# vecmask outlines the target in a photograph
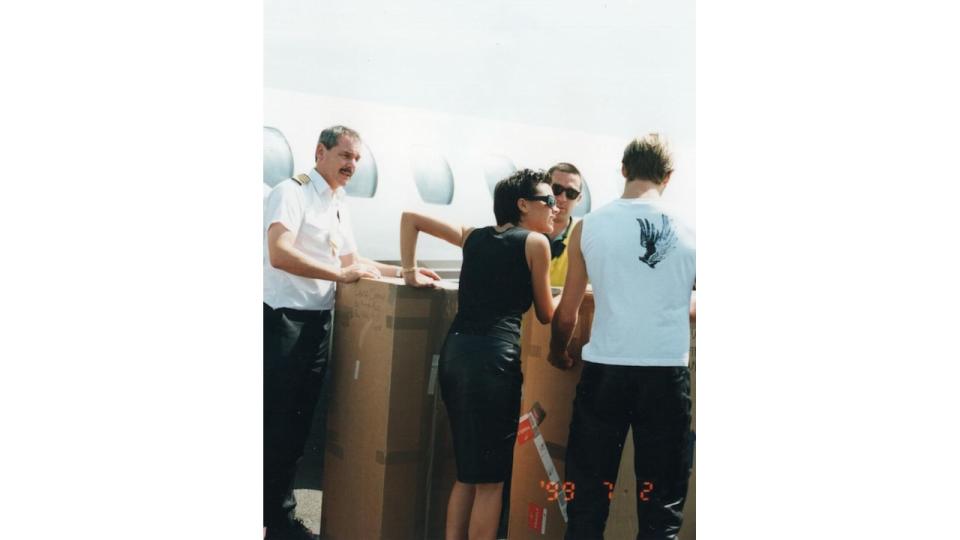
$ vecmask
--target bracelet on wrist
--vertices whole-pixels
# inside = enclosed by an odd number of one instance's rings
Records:
[[[404,274],[415,272],[419,269],[415,266],[411,267],[405,267],[403,268],[401,273]]]

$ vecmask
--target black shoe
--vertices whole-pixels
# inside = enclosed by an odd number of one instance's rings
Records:
[[[300,519],[267,528],[266,540],[317,540],[317,535],[313,534],[303,523]]]

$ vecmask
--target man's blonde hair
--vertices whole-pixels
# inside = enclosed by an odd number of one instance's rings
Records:
[[[627,145],[623,154],[622,163],[626,171],[626,177],[628,181],[641,179],[651,181],[659,185],[673,170],[672,158],[666,144],[657,133],[652,133],[642,137],[636,138]]]

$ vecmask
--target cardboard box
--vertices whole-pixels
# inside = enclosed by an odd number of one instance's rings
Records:
[[[579,381],[581,367],[568,371],[561,371],[549,365],[546,356],[549,350],[550,327],[539,323],[531,311],[524,316],[521,342],[524,379],[520,426],[514,456],[508,536],[509,540],[561,540],[566,528],[565,505],[560,494],[565,473],[565,455],[576,385]],[[636,538],[637,527],[635,507],[632,434],[628,434],[605,536],[608,540]],[[587,294],[581,307],[571,347],[579,349],[589,340],[594,307],[592,294]],[[685,506],[685,520],[680,536],[683,540],[695,539],[695,521],[693,513],[694,480],[691,476],[691,488]],[[546,417],[541,425],[534,426],[526,416],[536,405],[545,411]],[[691,367],[695,367],[695,348],[691,355]],[[695,347],[695,329],[691,341]],[[551,481],[560,481],[559,485],[550,485]]]
[[[334,320],[332,360],[328,376],[331,382],[330,404],[328,408],[321,538],[330,540],[379,539],[407,540],[424,537],[430,486],[432,447],[436,429],[437,361],[444,337],[456,312],[457,291],[453,288],[434,290],[407,288],[399,279],[365,280],[338,287]]]
[[[397,286],[400,280],[388,280],[387,284],[364,280],[355,286],[343,286],[338,294],[334,341],[335,380],[328,423],[327,472],[321,537],[336,540],[343,538],[405,538],[443,540],[447,501],[456,476],[455,460],[447,415],[439,395],[435,368],[442,343],[456,310],[456,290],[422,291]],[[537,427],[559,480],[563,478],[565,451],[574,394],[581,368],[562,373],[546,362],[550,333],[549,325],[539,325],[532,311],[525,314],[522,338],[522,366],[524,378],[521,416],[538,403],[548,412],[546,421]],[[521,427],[515,449],[509,539],[538,538],[561,539],[566,529],[557,502],[547,500],[552,494],[538,484],[546,475],[531,429]],[[634,539],[637,528],[633,499],[632,439],[628,436],[606,534],[606,539]],[[572,346],[579,349],[589,340],[594,306],[592,294],[585,295]],[[680,540],[695,539],[694,480],[692,476]],[[691,358],[695,399],[695,331],[693,327]],[[397,445],[395,439],[383,435],[406,433],[405,444]],[[373,373],[366,365],[379,366]]]
[[[531,310],[524,316],[521,339],[521,366],[525,377],[521,405],[521,420],[515,449],[511,488],[508,539],[515,540],[551,538],[561,539],[565,530],[565,523],[557,490],[550,490],[547,482],[562,482],[564,475],[564,461],[575,389],[580,377],[582,364],[568,371],[561,371],[548,364],[547,357],[551,332],[550,326],[539,323]],[[594,304],[592,294],[587,293],[581,306],[570,349],[580,349],[589,338],[593,315]],[[536,404],[546,412],[546,418],[535,428],[527,416]]]
[[[434,419],[435,431],[431,464],[432,474],[428,497],[428,517],[425,540],[445,540],[445,533],[446,515],[448,500],[456,478],[456,464],[452,436],[446,411],[438,391],[436,395]]]

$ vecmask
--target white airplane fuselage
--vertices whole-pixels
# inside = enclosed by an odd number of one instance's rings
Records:
[[[348,196],[358,248],[362,255],[376,260],[399,261],[399,223],[402,210],[422,212],[454,223],[477,227],[494,224],[491,184],[511,172],[510,167],[547,169],[556,162],[571,162],[580,170],[589,191],[573,215],[582,215],[618,197],[624,187],[619,165],[622,152],[629,139],[554,128],[526,125],[268,88],[264,90],[264,127],[278,131],[288,143],[292,161],[292,174],[305,172],[314,166],[314,154],[320,130],[339,123],[358,131],[363,139],[365,153],[351,182],[365,182],[357,177],[366,166],[367,181],[375,163],[376,187],[371,196]],[[692,155],[685,155],[682,148],[674,148],[675,170],[672,185],[690,185],[672,191],[692,219]],[[423,234],[417,244],[419,261],[448,261],[447,266],[459,266],[461,249]],[[427,187],[440,202],[426,202],[418,186],[418,174],[423,188],[424,170],[412,157],[428,155],[433,184]],[[283,178],[268,178],[265,167],[264,194]],[[641,125],[635,135],[646,134]],[[453,176],[449,186],[442,180]]]

